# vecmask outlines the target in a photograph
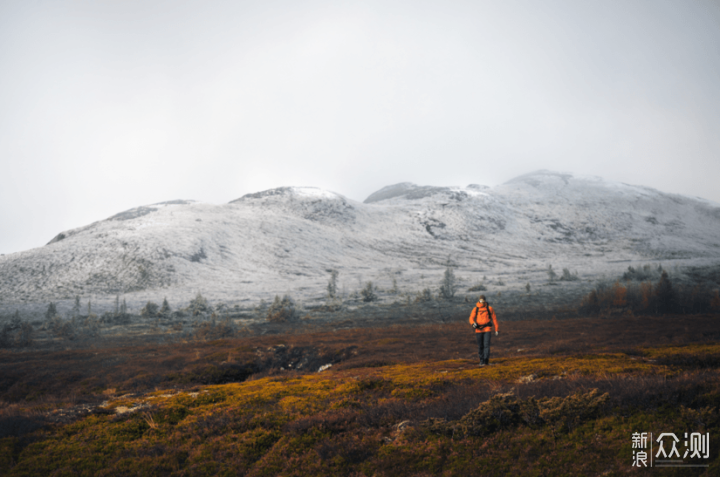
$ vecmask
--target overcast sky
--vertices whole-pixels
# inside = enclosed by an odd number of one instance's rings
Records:
[[[286,185],[318,186],[360,201],[383,186],[406,181],[427,185],[499,184],[537,168],[587,175],[720,201],[720,0],[488,1],[300,1],[97,1],[0,0],[0,253],[8,254],[44,245],[59,232],[106,218],[129,208],[178,198],[221,204],[248,193]]]

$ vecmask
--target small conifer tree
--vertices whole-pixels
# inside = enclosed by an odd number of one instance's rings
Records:
[[[162,305],[159,311],[159,315],[165,316],[169,315],[171,311],[171,309],[168,302],[166,296],[163,301]]]
[[[451,300],[454,296],[458,288],[456,280],[453,269],[451,267],[447,267],[445,271],[443,279],[441,283],[440,290],[440,296],[447,300]]]
[[[212,313],[212,307],[208,303],[206,299],[198,292],[195,298],[189,303],[188,309],[194,317],[195,316],[207,313]]]
[[[52,301],[49,305],[47,310],[45,314],[45,318],[48,320],[52,319],[53,317],[57,315],[57,310],[56,306]]]
[[[373,285],[370,280],[361,291],[362,298],[363,302],[373,302],[378,300],[378,296],[375,294]]]

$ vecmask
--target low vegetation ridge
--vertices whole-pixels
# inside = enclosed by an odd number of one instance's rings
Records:
[[[683,462],[704,467],[663,469],[663,475],[717,475],[720,469],[715,441],[720,426],[720,334],[717,314],[610,317],[564,320],[501,322],[500,336],[493,338],[491,366],[480,368],[476,366],[474,338],[465,321],[417,326],[399,326],[132,347],[57,351],[0,352],[0,473],[6,475],[469,475],[619,475],[634,471],[633,433],[710,433],[708,457],[685,458]]]

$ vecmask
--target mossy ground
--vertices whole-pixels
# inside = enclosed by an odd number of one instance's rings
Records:
[[[469,358],[405,360],[398,357],[380,362],[332,367],[322,372],[278,371],[254,374],[246,381],[186,388],[164,387],[123,396],[110,396],[104,408],[68,423],[48,424],[0,439],[0,475],[179,475],[367,475],[618,475],[639,472],[667,475],[719,475],[717,437],[720,430],[720,373],[717,366],[720,344],[709,340],[703,342],[628,347],[624,350],[588,345],[581,349],[531,349],[522,355],[502,347],[490,366],[480,368]],[[632,466],[632,433],[710,432],[711,457],[696,462],[710,467],[637,469]],[[15,403],[15,417],[29,419],[42,414],[32,400]],[[388,347],[399,338],[371,336],[357,347],[368,349],[372,343]],[[239,357],[253,354],[247,343],[225,342]],[[214,351],[217,359],[229,359],[227,350]],[[121,406],[132,411],[115,414]],[[431,334],[422,339],[431,347]],[[588,321],[588,329],[595,329],[596,323]]]

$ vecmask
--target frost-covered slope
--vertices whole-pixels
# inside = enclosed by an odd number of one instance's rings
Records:
[[[110,296],[127,293],[137,297],[166,295],[186,298],[198,291],[211,298],[234,301],[259,299],[286,292],[307,296],[322,294],[330,269],[339,269],[343,288],[357,289],[363,280],[389,281],[393,275],[403,285],[441,272],[449,259],[466,279],[546,268],[548,264],[575,269],[588,276],[607,270],[607,263],[681,260],[692,263],[720,260],[720,206],[707,201],[663,193],[652,189],[538,170],[494,188],[472,185],[464,188],[423,187],[408,183],[385,187],[360,204],[333,192],[307,187],[288,187],[250,194],[222,206],[179,200],[139,207],[89,225],[61,233],[44,247],[0,257],[0,301],[6,303],[67,299],[75,295]]]

